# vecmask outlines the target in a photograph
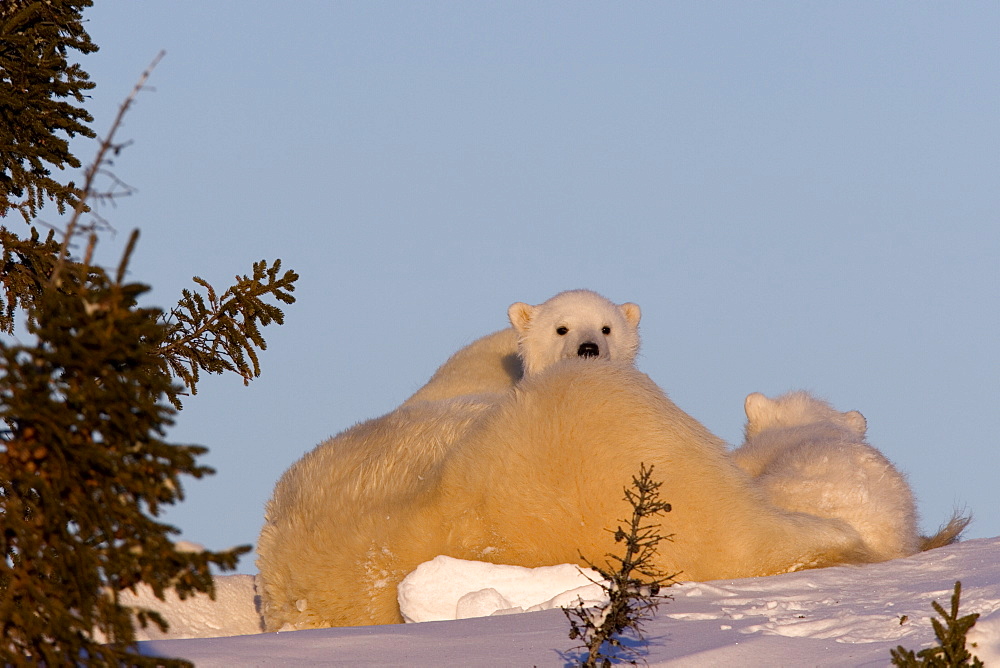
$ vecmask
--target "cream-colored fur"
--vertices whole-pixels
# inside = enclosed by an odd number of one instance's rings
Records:
[[[261,579],[263,609],[267,630],[277,630],[287,623],[309,622],[296,628],[353,624],[345,613],[329,617],[327,609],[352,609],[358,624],[370,624],[387,604],[379,598],[381,575],[375,566],[382,557],[380,549],[393,545],[401,517],[409,515],[412,506],[434,494],[438,484],[438,467],[453,445],[491,405],[473,396],[447,400],[414,402],[381,417],[362,422],[317,446],[282,475],[265,510],[265,523],[257,543],[257,564]],[[394,598],[397,578],[385,582]]]
[[[843,520],[856,529],[875,558],[883,561],[919,552],[922,540],[918,533],[916,505],[910,488],[904,477],[885,456],[866,442],[866,420],[858,411],[838,412],[827,403],[804,392],[794,392],[772,399],[754,392],[744,402],[747,418],[745,443],[732,453],[737,464],[755,478],[771,503],[785,509]]]
[[[579,357],[627,363],[633,363],[639,347],[638,325],[641,315],[640,307],[633,303],[615,304],[595,292],[588,290],[570,290],[558,294],[540,305],[534,306],[519,301],[508,308],[508,316],[518,335],[518,353],[522,361],[525,376],[535,374],[559,360]]]
[[[736,466],[722,442],[671,402],[649,378],[629,365],[599,364],[573,359],[559,362],[485,402],[472,398],[416,402],[353,428],[318,446],[282,476],[268,505],[258,548],[263,610],[267,630],[400,622],[395,585],[419,564],[438,555],[525,566],[582,563],[580,554],[599,563],[607,553],[621,551],[609,531],[632,513],[622,493],[642,464],[651,465],[673,510],[663,517],[662,531],[675,537],[660,547],[656,566],[687,581],[767,575],[807,568],[871,560],[856,531],[842,521],[782,510],[768,503],[746,472]]]

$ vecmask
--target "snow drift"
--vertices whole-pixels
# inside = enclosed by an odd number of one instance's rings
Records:
[[[968,636],[977,646],[969,648],[989,665],[1000,666],[1000,538],[972,540],[902,559],[862,567],[836,567],[761,578],[681,584],[667,590],[674,600],[665,602],[647,628],[647,662],[652,666],[748,665],[888,666],[890,649],[901,644],[914,650],[934,644],[932,599],[947,607],[955,581],[962,580],[961,614],[979,613],[981,617]],[[186,658],[201,666],[336,665],[396,666],[447,665],[478,666],[517,665],[564,666],[574,658],[566,617],[557,610],[402,625],[324,629],[264,634],[252,632],[259,627],[252,576],[225,576],[217,578],[218,598],[213,604],[204,597],[158,604],[173,627],[166,636],[139,643],[146,655]],[[553,582],[556,571],[524,568],[512,573],[493,565],[471,566],[442,560],[429,563],[404,596],[428,609],[458,609],[458,599],[490,589],[522,608],[518,598],[525,590],[545,590],[534,580]]]

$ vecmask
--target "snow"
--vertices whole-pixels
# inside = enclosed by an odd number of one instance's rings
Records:
[[[441,621],[543,610],[576,605],[578,600],[593,604],[606,601],[598,572],[568,564],[530,569],[522,567],[461,560],[446,556],[440,556],[419,566],[401,582],[398,588],[398,598],[402,615],[407,622]]]
[[[976,647],[972,652],[977,656],[988,666],[1000,666],[1000,611],[980,617],[973,628],[967,633],[967,642],[975,643]]]
[[[969,648],[988,665],[1000,666],[1000,538],[974,539],[907,558],[861,567],[839,567],[760,578],[681,584],[667,590],[673,599],[664,602],[646,628],[648,665],[653,666],[743,665],[884,666],[890,664],[890,650],[900,644],[914,650],[934,644],[932,599],[948,609],[955,580],[962,580],[961,615],[978,613],[982,616],[967,637],[978,645]],[[200,667],[241,665],[490,666],[563,666],[573,663],[575,642],[568,638],[569,623],[559,609],[510,614],[510,609],[550,605],[561,587],[575,588],[581,582],[568,565],[535,569],[465,562],[441,556],[413,571],[401,595],[414,616],[461,617],[475,609],[503,613],[485,617],[386,626],[322,629],[266,634],[253,632],[260,627],[252,576],[218,576],[218,601],[213,603],[202,597],[182,602],[172,599],[159,607],[175,625],[166,637],[139,643],[146,655],[187,658]],[[584,589],[586,600],[594,589]]]

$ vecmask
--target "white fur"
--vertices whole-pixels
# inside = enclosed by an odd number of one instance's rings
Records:
[[[630,364],[634,361],[639,345],[638,325],[641,315],[640,307],[632,303],[617,305],[591,290],[573,290],[560,293],[536,307],[519,301],[508,308],[510,322],[518,333],[518,352],[523,364],[525,376],[534,375],[559,360],[580,357],[601,359]]]
[[[866,420],[858,411],[838,412],[827,403],[804,392],[793,392],[772,400],[759,393],[749,394],[744,405],[747,417],[745,443],[732,453],[738,465],[758,480],[768,499],[775,505],[789,510],[844,520],[856,529],[875,558],[880,561],[910,555],[919,551],[921,539],[918,533],[916,508],[912,493],[904,477],[885,456],[866,442]]]

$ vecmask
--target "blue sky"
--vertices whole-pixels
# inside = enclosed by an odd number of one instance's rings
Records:
[[[258,259],[279,259],[302,275],[284,326],[267,331],[262,377],[245,389],[237,378],[209,378],[179,416],[169,440],[205,444],[217,475],[186,484],[187,500],[166,516],[190,540],[215,548],[255,542],[267,498],[282,471],[319,442],[359,421],[388,412],[418,388],[451,353],[477,337],[506,326],[506,306],[515,301],[538,303],[562,290],[585,287],[643,307],[641,366],[684,409],[729,442],[741,441],[745,395],[805,388],[868,418],[870,440],[910,476],[926,532],[946,520],[956,505],[974,511],[970,537],[1000,536],[999,436],[1000,432],[1000,6],[995,2],[688,3],[466,2],[224,2],[104,0],[84,14],[99,52],[82,60],[98,85],[89,104],[101,134],[143,69],[162,48],[165,56],[118,136],[135,142],[115,161],[115,172],[139,191],[104,213],[120,232],[102,244],[102,257],[111,265],[134,226],[143,231],[131,276],[154,286],[149,303],[169,307],[196,274],[221,288]]]

